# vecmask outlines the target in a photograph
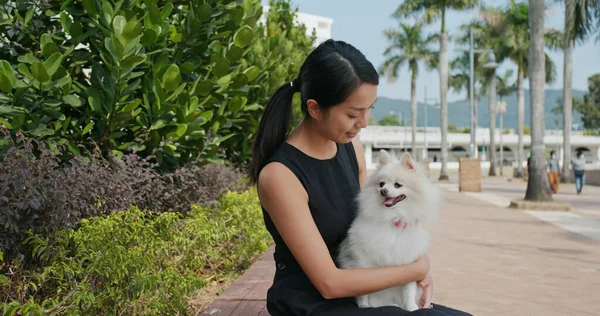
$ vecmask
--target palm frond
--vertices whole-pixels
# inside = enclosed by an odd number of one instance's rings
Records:
[[[497,93],[501,98],[505,96],[507,96],[514,92],[517,88],[517,84],[515,79],[512,83],[509,83],[514,73],[513,69],[509,69],[505,71],[505,73],[501,76],[497,76],[496,89],[497,87]]]
[[[506,18],[506,14],[501,9],[489,7],[483,7],[480,9],[480,13],[487,25],[492,28],[497,32],[501,33],[505,31],[507,27],[508,23],[508,19]]]
[[[580,44],[585,42],[594,31],[594,19],[597,19],[598,25],[600,27],[600,1],[596,0],[575,0],[572,9],[573,11],[571,16],[573,22],[568,28],[571,34],[571,38]]]
[[[545,79],[546,83],[553,83],[556,79],[557,73],[556,66],[554,62],[547,53],[546,55],[545,53]]]
[[[385,60],[383,64],[379,67],[378,72],[383,76],[387,76],[388,82],[392,83],[396,81],[398,77],[399,68],[400,68],[407,63],[407,59],[405,57],[397,55]]]
[[[424,59],[425,66],[427,70],[437,70],[439,67],[439,51],[433,51],[432,49],[429,56]]]
[[[465,89],[469,92],[469,77],[468,73],[460,73],[449,76],[448,84],[451,89],[456,93],[459,93]]]
[[[544,33],[544,43],[546,47],[552,50],[560,50],[564,49],[564,33],[556,29],[547,29]]]
[[[412,16],[416,16],[422,13],[426,8],[424,1],[414,0],[407,0],[402,2],[396,9],[393,13],[391,17],[398,18],[406,18]]]
[[[390,45],[384,50],[384,56],[387,58],[381,66],[379,70],[382,75],[387,75],[391,83],[397,79],[400,67],[406,65],[413,73],[418,74],[419,70],[419,63],[423,62],[428,69],[433,66],[435,53],[430,47],[438,37],[435,34],[424,37],[423,32],[423,23],[418,23],[411,25],[400,22],[397,29],[386,29],[383,33]]]

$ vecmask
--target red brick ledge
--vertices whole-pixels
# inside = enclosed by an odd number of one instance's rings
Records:
[[[259,257],[259,259],[224,292],[213,301],[211,305],[197,315],[198,316],[212,315],[213,316],[268,316],[266,309],[266,295],[267,291],[271,285],[275,271],[273,256],[274,249],[271,248]]]

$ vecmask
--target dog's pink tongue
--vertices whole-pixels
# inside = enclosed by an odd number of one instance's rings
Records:
[[[395,203],[395,198],[393,197],[391,198],[386,198],[382,203],[382,205],[388,206],[389,205],[393,205],[394,201]]]

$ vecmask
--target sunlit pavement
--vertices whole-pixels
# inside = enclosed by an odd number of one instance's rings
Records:
[[[600,308],[600,226],[600,187],[585,186],[583,194],[577,195],[573,184],[561,184],[555,200],[572,204],[573,212],[515,210],[507,208],[510,199],[523,199],[527,185],[523,180],[496,178],[485,178],[481,193],[459,193],[457,182],[439,184],[445,188],[446,200],[439,222],[433,228],[432,248],[430,256],[435,285],[434,290],[435,300],[442,304],[451,306],[470,312],[475,315],[597,315]]]

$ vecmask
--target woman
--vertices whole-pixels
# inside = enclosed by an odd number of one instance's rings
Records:
[[[279,88],[271,98],[266,106],[253,147],[253,156],[250,173],[253,183],[257,185],[266,225],[275,242],[275,258],[276,270],[273,284],[267,295],[267,309],[272,316],[315,315],[404,315],[409,313],[397,307],[386,307],[363,309],[358,308],[354,296],[417,280],[425,290],[421,304],[424,308],[410,314],[415,315],[462,315],[466,314],[436,304],[431,308],[432,283],[427,255],[407,266],[365,269],[339,269],[335,260],[339,245],[353,219],[356,208],[354,198],[366,180],[366,168],[363,148],[356,137],[361,128],[366,127],[370,109],[375,102],[379,80],[376,70],[360,51],[345,42],[328,40],[317,47],[306,59],[297,78]],[[292,98],[296,91],[300,93],[304,120],[289,134],[292,112]]]
[[[547,161],[547,171],[548,177],[552,192],[555,194],[558,192],[560,177],[560,172],[559,161],[554,150],[552,150],[551,149],[550,156]]]
[[[572,159],[571,162],[574,172],[577,194],[581,194],[583,187],[585,183],[585,159],[582,152],[578,150],[576,157],[576,159]]]

